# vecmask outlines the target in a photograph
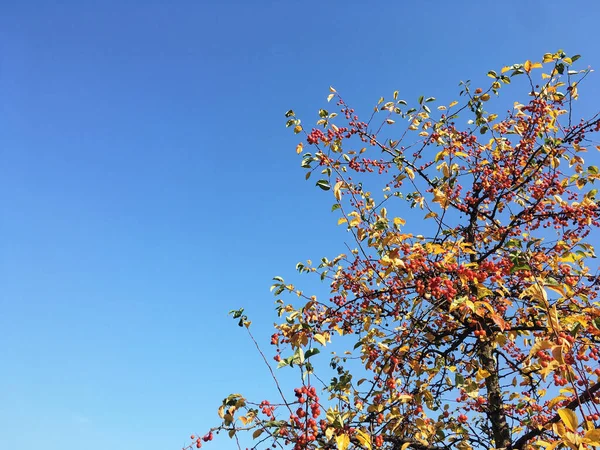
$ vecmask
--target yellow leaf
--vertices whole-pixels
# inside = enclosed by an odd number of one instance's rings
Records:
[[[332,437],[335,430],[335,428],[331,427],[327,427],[325,431],[325,435],[328,440],[330,440]]]
[[[435,203],[439,203],[442,208],[445,209],[448,207],[449,202],[447,196],[439,189],[434,189],[433,192],[434,196],[432,200]]]
[[[342,181],[340,181],[336,183],[333,190],[334,194],[334,196],[339,202],[341,199],[341,193],[340,191],[342,187],[343,187],[345,183]]]
[[[399,394],[399,395],[394,398],[398,400],[402,403],[407,403],[413,400],[413,396],[409,394]]]
[[[329,89],[332,93],[336,93],[337,92],[331,85]]]
[[[327,101],[330,102],[333,97],[336,95],[332,93],[333,94],[329,94],[327,98]]]
[[[568,253],[568,254],[559,258],[559,262],[575,262],[583,258],[585,256],[584,255],[573,253]]]
[[[476,375],[476,379],[478,382],[490,376],[491,375],[489,371],[480,368],[477,373]]]
[[[347,219],[345,217],[341,217],[338,221],[337,224],[340,225],[343,223],[347,222]]]
[[[505,66],[501,69],[501,73],[503,74],[512,69],[511,68],[510,66]]]
[[[585,435],[584,436],[584,440],[585,442],[594,446],[600,446],[600,429],[593,429],[588,431],[587,431]]]
[[[349,226],[352,227],[358,226],[361,222],[361,218],[358,212],[354,211],[347,215],[350,217],[355,217],[349,222]]]
[[[565,425],[568,428],[572,431],[576,431],[578,427],[578,420],[575,412],[568,408],[564,408],[557,411],[562,421]]]
[[[325,336],[324,336],[321,334],[316,334],[312,337],[314,337],[314,339],[322,345],[325,346],[327,341],[326,340]]]
[[[359,228],[357,231],[357,237],[359,241],[363,241],[366,236],[366,230],[363,228]]]
[[[348,435],[344,434],[340,435],[339,435],[335,438],[338,450],[346,450],[348,447],[350,443],[350,439],[349,439]]]
[[[453,108],[452,107],[457,105],[458,103],[458,101],[454,101],[449,104],[449,108]]]
[[[393,221],[395,225],[400,226],[404,226],[406,223],[407,222],[403,219],[399,217],[395,217]]]
[[[424,219],[433,218],[438,217],[438,215],[437,213],[432,211],[433,212],[430,212],[424,216]]]
[[[531,71],[532,65],[531,61],[527,60],[524,64],[524,68],[527,73],[529,73]]]
[[[557,346],[553,346],[551,351],[554,358],[560,365],[565,364],[564,358],[563,355],[563,349],[562,345],[555,345]]]
[[[362,446],[369,450],[371,450],[371,440],[370,435],[365,432],[362,430],[358,430],[356,434],[356,439],[360,442]]]
[[[294,133],[296,133],[297,134],[301,132],[303,128],[301,127],[303,126],[297,125],[294,129]]]
[[[566,433],[566,429],[563,423],[559,422],[557,423],[553,423],[552,426],[552,431],[557,435],[561,437]]]
[[[411,168],[407,167],[406,166],[405,170],[408,176],[411,180],[413,180],[415,176],[413,170]]]
[[[553,408],[555,405],[568,398],[568,397],[561,395],[558,396],[554,398],[549,401],[548,406],[549,408]]]
[[[299,154],[303,151],[303,143],[299,143],[296,148],[296,153]]]
[[[550,53],[546,53],[543,58],[543,63],[546,63],[550,62],[554,60],[553,55]]]
[[[530,351],[530,357],[531,357],[541,350],[544,350],[552,348],[552,344],[550,341],[546,340],[540,340],[542,341],[537,341],[532,347]]]

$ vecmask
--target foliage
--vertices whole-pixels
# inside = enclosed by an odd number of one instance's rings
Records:
[[[597,167],[584,164],[584,152],[599,148],[591,139],[600,129],[600,116],[574,122],[572,111],[580,83],[590,71],[571,68],[579,56],[569,57],[563,51],[544,55],[541,63],[527,61],[487,73],[491,84],[483,90],[461,82],[461,100],[432,109],[435,99],[420,97],[412,108],[394,92],[390,99],[381,98],[367,121],[363,121],[332,87],[329,97],[340,114],[321,109],[316,127],[306,132],[293,111],[287,112],[287,125],[307,139],[296,148],[308,177],[314,172],[324,174],[315,184],[332,195],[339,224],[347,228],[355,248],[328,261],[299,263],[300,273],[315,274],[330,285],[330,298],[323,302],[276,277],[272,288],[276,296],[289,292],[305,300],[298,306],[277,299],[277,310],[281,319],[271,340],[279,366],[302,372],[302,382],[290,397],[281,388],[279,401],[254,403],[237,394],[227,397],[218,412],[223,422],[203,438],[210,441],[213,432],[226,431],[232,438],[241,430],[250,430],[257,447],[308,449],[358,449],[439,450],[447,448],[580,449],[600,446],[600,364],[600,304],[597,298],[600,278],[588,265],[595,256],[591,241],[600,220],[594,184],[600,175]],[[528,99],[523,104],[516,102],[505,116],[485,111],[508,85],[520,79],[527,84]],[[346,351],[332,354],[328,367],[318,369],[328,347]],[[333,368],[333,378],[324,384],[317,375]],[[242,310],[232,313],[251,332]],[[409,223],[398,215],[410,209]],[[201,446],[203,439],[194,437],[191,446]]]

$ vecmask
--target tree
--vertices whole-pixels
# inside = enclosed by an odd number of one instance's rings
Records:
[[[286,113],[288,127],[307,138],[296,149],[308,174],[324,173],[315,185],[332,194],[338,221],[352,235],[352,249],[330,260],[324,257],[320,264],[298,263],[298,272],[317,275],[330,285],[330,298],[324,301],[300,291],[277,276],[272,288],[277,297],[289,291],[302,299],[300,306],[277,299],[280,320],[270,341],[280,368],[287,366],[302,373],[301,383],[291,396],[281,388],[278,401],[251,402],[237,393],[226,398],[218,411],[223,422],[202,438],[193,437],[191,448],[212,439],[212,432],[226,431],[232,437],[242,430],[249,430],[258,445],[299,449],[392,449],[397,450],[490,449],[582,449],[600,446],[600,304],[597,300],[600,276],[588,266],[595,254],[591,242],[600,214],[593,185],[600,176],[597,167],[584,164],[584,152],[600,148],[591,138],[600,130],[600,115],[577,121],[572,115],[580,83],[591,71],[572,69],[579,55],[570,57],[560,51],[544,55],[541,63],[528,61],[488,72],[490,87],[473,89],[469,82],[461,83],[460,101],[430,109],[436,99],[420,97],[412,108],[394,92],[391,99],[381,98],[367,121],[363,121],[332,87],[328,100],[334,102],[340,114],[321,109],[316,127],[306,132],[293,111]],[[519,79],[526,84],[526,102],[515,102],[504,117],[486,111],[508,84]],[[327,347],[337,350],[323,368],[324,354],[314,356]],[[232,312],[240,326],[251,327],[241,310]],[[333,375],[327,383],[318,376],[324,371]],[[411,226],[402,216],[410,208]]]

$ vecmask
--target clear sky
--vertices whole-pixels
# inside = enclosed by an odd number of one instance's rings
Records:
[[[344,248],[326,197],[305,180],[294,150],[297,140],[284,126],[283,112],[293,107],[307,124],[314,120],[332,84],[353,104],[366,106],[399,88],[402,97],[415,101],[420,94],[455,98],[459,80],[485,76],[486,71],[558,50],[582,54],[581,64],[600,67],[597,30],[600,8],[598,1],[561,2],[548,0],[492,1],[220,1],[21,1],[0,1],[0,449],[27,450],[39,446],[46,450],[179,449],[191,432],[202,432],[217,421],[216,410],[225,394],[238,390],[262,399],[261,391],[271,392],[267,372],[246,336],[227,316],[228,310],[245,306],[261,339],[265,339],[275,318],[269,287],[274,274],[293,280],[296,261],[338,255]],[[583,103],[598,110],[600,74],[592,74],[581,91]],[[212,448],[235,448],[225,440]],[[305,288],[322,289],[307,278]]]

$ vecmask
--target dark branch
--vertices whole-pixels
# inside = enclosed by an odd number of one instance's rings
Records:
[[[595,393],[600,390],[600,382],[599,381],[579,396],[567,404],[565,408],[573,410],[580,405],[593,399]],[[512,450],[522,450],[526,443],[543,433],[545,431],[545,427],[541,427],[540,429],[533,429],[519,438],[511,447]],[[547,425],[557,423],[561,420],[559,415],[557,414],[545,424]]]

